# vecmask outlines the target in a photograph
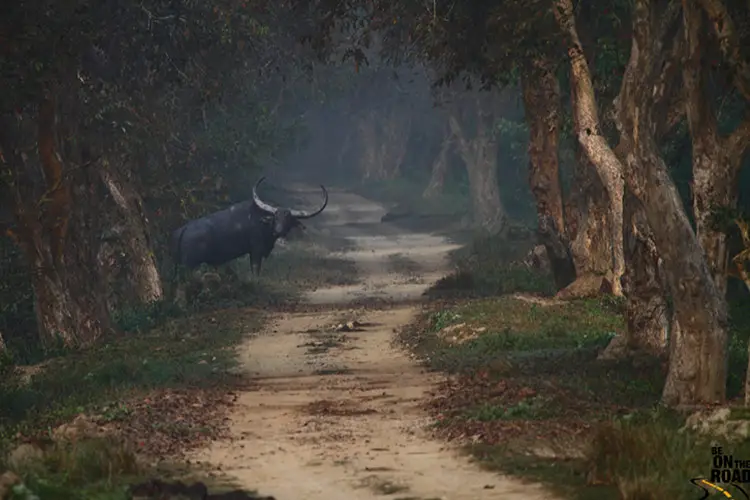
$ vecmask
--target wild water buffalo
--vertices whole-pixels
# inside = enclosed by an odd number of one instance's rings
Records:
[[[250,255],[252,272],[255,276],[259,276],[262,260],[269,256],[278,238],[283,238],[295,227],[305,228],[299,220],[316,216],[324,210],[328,202],[328,194],[325,187],[321,185],[324,199],[321,207],[312,212],[275,207],[261,200],[257,193],[257,189],[265,178],[261,177],[253,188],[253,199],[233,205],[228,208],[191,221],[174,231],[172,235],[172,249],[176,263],[193,270],[203,263],[213,266],[218,266],[238,258],[245,254]]]

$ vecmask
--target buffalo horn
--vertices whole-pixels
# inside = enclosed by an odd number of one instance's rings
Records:
[[[310,213],[304,211],[298,210],[290,210],[291,214],[298,219],[305,219],[313,217],[319,214],[324,210],[327,205],[328,201],[328,194],[324,186],[320,185],[323,192],[324,201],[321,207],[315,211]]]
[[[261,177],[254,186],[252,192],[255,205],[262,210],[271,214],[276,214],[277,208],[270,205],[261,200],[257,193],[257,189],[262,182],[264,181],[265,177]]]

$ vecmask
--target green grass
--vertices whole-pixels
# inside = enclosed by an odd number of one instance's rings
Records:
[[[4,383],[0,389],[0,437],[9,438],[17,432],[34,429],[62,421],[94,405],[118,400],[136,391],[167,387],[205,386],[221,382],[227,370],[236,364],[232,348],[247,333],[257,329],[260,324],[260,314],[249,311],[222,311],[220,315],[208,313],[204,316],[169,320],[161,326],[146,333],[132,334],[111,340],[85,351],[73,353],[49,360],[28,383]]]
[[[464,323],[470,328],[484,328],[483,333],[477,338],[458,345],[447,345],[436,341],[436,337],[428,335],[423,340],[429,343],[431,366],[435,369],[456,372],[478,370],[514,352],[520,363],[526,358],[539,358],[532,355],[558,350],[583,349],[597,349],[606,345],[616,332],[622,332],[625,326],[622,315],[611,302],[600,300],[583,300],[563,305],[540,305],[509,297],[475,300],[453,308],[433,312],[427,319],[428,332],[433,334],[452,325]]]
[[[149,332],[132,333],[108,341],[88,350],[64,355],[47,361],[28,382],[6,379],[0,387],[0,456],[5,456],[18,434],[29,436],[37,435],[45,429],[50,429],[80,413],[101,413],[104,421],[121,420],[130,409],[121,402],[156,389],[167,388],[200,388],[227,387],[236,380],[228,373],[236,364],[233,348],[246,334],[260,327],[261,314],[255,310],[225,310],[194,317],[168,320]],[[107,439],[86,439],[73,444],[56,443],[44,453],[44,460],[13,470],[23,477],[26,485],[41,498],[107,500],[126,499],[125,485],[139,474],[133,450],[126,444]]]
[[[547,398],[539,396],[535,396],[510,405],[499,405],[488,403],[484,403],[467,409],[463,416],[467,419],[483,422],[489,422],[501,420],[528,419],[540,419],[547,418],[552,415],[555,409]]]
[[[426,312],[414,326],[403,333],[403,339],[415,349],[431,368],[456,374],[432,403],[436,432],[446,437],[479,436],[479,441],[466,449],[484,467],[547,485],[562,498],[577,500],[646,500],[666,498],[699,498],[702,493],[688,479],[709,475],[711,454],[708,440],[691,432],[677,432],[684,424],[684,417],[658,407],[666,372],[662,360],[645,358],[617,361],[597,361],[597,355],[615,333],[625,331],[622,302],[608,298],[578,300],[562,305],[541,305],[507,296],[451,304]],[[728,394],[734,398],[744,382],[750,321],[746,302],[734,301],[731,306]],[[750,440],[732,443],[714,439],[737,458],[750,457]],[[480,331],[477,337],[456,343],[438,332]],[[540,444],[554,451],[553,459],[528,452]],[[748,418],[746,412],[733,412],[733,418]]]

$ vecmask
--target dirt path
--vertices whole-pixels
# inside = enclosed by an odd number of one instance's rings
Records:
[[[276,496],[278,500],[364,500],[380,498],[430,500],[553,499],[553,495],[537,487],[481,470],[443,443],[430,439],[424,427],[428,422],[419,405],[438,377],[423,372],[404,351],[393,345],[394,331],[413,320],[419,308],[403,305],[379,311],[371,307],[306,314],[299,313],[282,315],[262,334],[249,340],[241,349],[242,367],[260,385],[256,391],[242,393],[231,423],[234,440],[216,443],[193,458],[217,466],[245,487]],[[423,234],[408,234],[379,221],[386,209],[377,204],[350,193],[333,192],[326,217],[319,220],[319,229],[351,239],[357,246],[345,256],[355,261],[362,271],[363,281],[355,286],[317,290],[306,297],[310,303],[339,305],[367,298],[383,298],[397,301],[418,298],[425,289],[446,272],[445,253],[455,247],[439,237]],[[393,254],[414,264],[406,278],[394,266]],[[335,326],[355,319],[362,324],[352,332]]]

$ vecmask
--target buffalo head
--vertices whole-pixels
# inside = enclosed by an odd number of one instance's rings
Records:
[[[257,193],[257,189],[266,177],[261,177],[253,188],[253,200],[256,206],[262,211],[273,218],[272,228],[275,237],[284,238],[295,227],[300,227],[304,230],[304,226],[299,220],[311,218],[321,213],[327,205],[328,201],[328,193],[323,185],[320,186],[323,192],[323,202],[320,208],[312,212],[276,207],[260,199]]]

